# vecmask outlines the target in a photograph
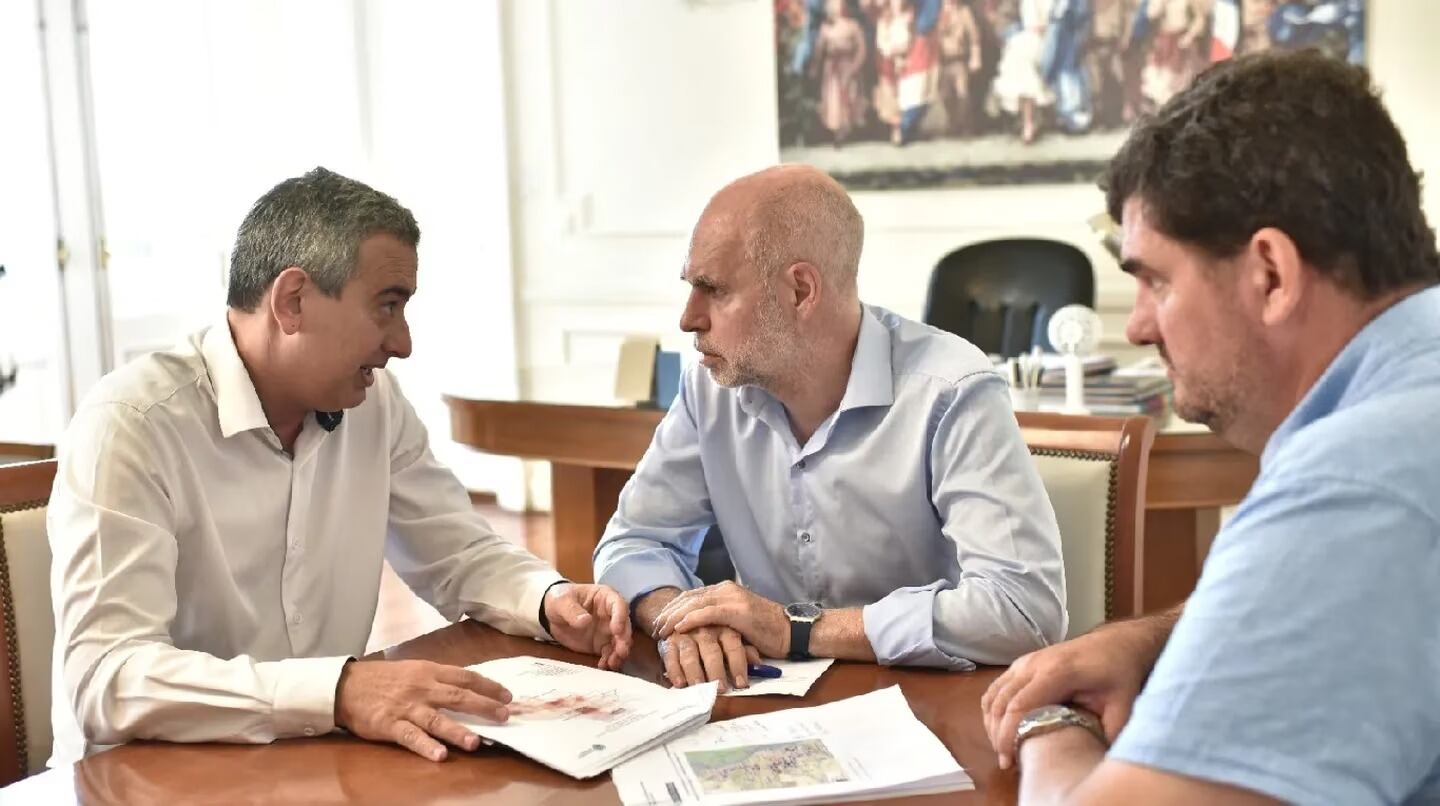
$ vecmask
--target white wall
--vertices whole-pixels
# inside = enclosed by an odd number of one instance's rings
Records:
[[[407,308],[415,350],[411,358],[392,365],[407,395],[430,432],[432,450],[469,488],[495,491],[503,503],[519,509],[525,501],[518,460],[484,456],[449,440],[449,416],[442,394],[482,398],[514,397],[518,390],[508,188],[509,184],[499,8],[496,3],[413,3],[400,0],[358,0],[357,35],[361,41],[361,83],[369,88],[363,102],[373,175],[368,179],[412,209],[421,227],[419,292]]]
[[[513,0],[504,6],[510,123],[521,390],[531,398],[610,402],[615,347],[626,332],[664,333],[683,347],[676,323],[685,290],[678,277],[690,226],[709,195],[732,178],[778,161],[772,7],[768,0],[581,3],[562,0]],[[1100,191],[1084,185],[857,193],[855,199],[868,225],[859,283],[864,299],[919,318],[929,271],[940,256],[967,242],[1012,234],[1040,234],[1072,241],[1089,252],[1097,267],[1098,306],[1106,319],[1108,348],[1123,352],[1123,323],[1134,291],[1089,233],[1084,220],[1104,206]],[[1371,65],[1410,143],[1414,162],[1440,180],[1440,118],[1427,85],[1440,75],[1440,17],[1429,0],[1371,0]],[[548,494],[543,468],[536,470],[532,492],[542,506]],[[1426,192],[1433,221],[1440,210],[1440,188]]]
[[[1412,162],[1428,179],[1423,195],[1426,212],[1432,227],[1440,225],[1440,105],[1435,83],[1440,77],[1440,8],[1431,0],[1369,0],[1370,7],[1368,64],[1382,92],[1387,106],[1407,141]]]

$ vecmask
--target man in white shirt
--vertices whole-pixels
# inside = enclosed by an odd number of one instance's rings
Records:
[[[501,538],[476,514],[458,480],[431,455],[424,427],[383,366],[412,350],[404,306],[416,289],[418,228],[411,213],[391,197],[322,168],[278,185],[256,201],[239,230],[232,259],[227,317],[173,349],[141,358],[104,378],[82,403],[64,439],[49,514],[56,635],[53,669],[54,766],[131,739],[257,742],[347,729],[362,738],[396,742],[429,759],[443,760],[447,744],[474,750],[477,737],[441,713],[442,707],[503,721],[510,695],[499,685],[465,669],[420,661],[359,661],[376,611],[382,558],[387,557],[407,584],[451,620],[467,614],[512,634],[551,637],[571,649],[598,654],[605,669],[621,665],[631,641],[626,603],[607,586],[568,584],[546,563]]]

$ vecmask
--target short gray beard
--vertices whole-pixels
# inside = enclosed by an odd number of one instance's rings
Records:
[[[731,388],[748,385],[757,386],[775,394],[784,388],[803,383],[806,368],[797,359],[799,350],[798,340],[792,329],[788,328],[780,314],[778,305],[768,293],[758,312],[755,330],[725,361],[721,371],[711,370],[712,379],[719,385]]]

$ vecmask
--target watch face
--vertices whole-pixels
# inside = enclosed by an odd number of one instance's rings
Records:
[[[1062,705],[1048,705],[1036,708],[1029,712],[1022,718],[1022,722],[1033,724],[1044,724],[1063,720],[1072,710]]]
[[[793,619],[814,621],[822,615],[822,610],[818,605],[808,602],[793,603],[786,606],[785,611],[786,615]]]

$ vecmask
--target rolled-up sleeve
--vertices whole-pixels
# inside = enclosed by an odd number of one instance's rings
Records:
[[[1063,638],[1066,628],[1063,565],[1058,525],[1043,484],[1018,428],[1003,379],[991,372],[980,372],[959,381],[953,399],[938,409],[929,462],[931,501],[941,520],[943,534],[954,544],[960,571],[959,580],[937,580],[927,585],[901,588],[864,609],[866,634],[881,663],[936,666],[966,670],[975,664],[1003,664]]]
[[[630,601],[659,588],[670,586],[686,590],[702,585],[696,573],[700,548],[709,527],[715,523],[701,459],[699,434],[692,402],[691,377],[688,371],[676,399],[657,429],[633,476],[623,488],[617,507],[593,556],[596,582],[612,586]]]
[[[438,462],[429,449],[428,433],[408,402],[397,390],[392,399],[393,445],[389,519],[390,535],[387,556],[398,575],[421,597],[451,621],[467,615],[510,634],[546,637],[538,619],[544,591],[563,578],[550,564],[504,539],[474,510],[467,492],[452,471]]]

